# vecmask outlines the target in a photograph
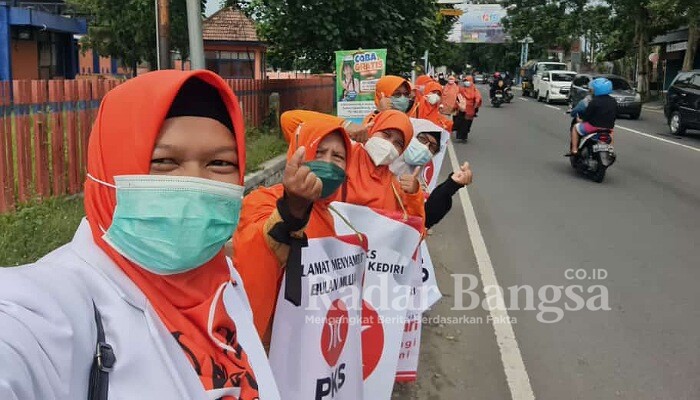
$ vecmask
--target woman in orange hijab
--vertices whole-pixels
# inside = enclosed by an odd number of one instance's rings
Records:
[[[441,102],[442,106],[443,106],[440,112],[447,115],[453,115],[457,107],[456,102],[457,96],[459,92],[459,87],[455,76],[451,75],[448,79],[446,84],[443,88]]]
[[[0,270],[0,398],[46,399],[53,398],[85,399],[94,392],[126,399],[280,399],[279,394],[253,323],[242,282],[221,250],[237,225],[243,188],[245,153],[243,117],[235,95],[221,78],[208,71],[170,71],[152,72],[126,82],[105,95],[90,136],[84,201],[87,219],[83,220],[72,242],[46,256],[31,267]]]
[[[468,74],[464,79],[457,98],[457,112],[454,121],[454,129],[456,132],[456,139],[462,141],[466,141],[470,132],[473,121],[477,115],[478,111],[482,104],[482,97],[479,91],[474,84],[474,80],[472,76]]]
[[[413,136],[413,128],[409,118],[405,114],[395,110],[389,110],[378,113],[374,119],[374,123],[369,130],[369,139],[364,144],[354,143],[353,149],[351,153],[351,165],[347,172],[347,181],[343,188],[337,192],[336,200],[390,211],[397,211],[424,218],[424,199],[417,180],[418,167],[413,174],[400,176],[398,180],[389,169],[389,165],[404,152]]]
[[[313,120],[302,124],[290,143],[283,183],[270,187],[255,190],[244,199],[240,225],[233,238],[234,250],[234,262],[244,281],[253,311],[256,328],[264,343],[269,344],[274,310],[290,248],[290,238],[317,238],[335,235],[334,223],[328,207],[335,192],[345,180],[345,170],[353,165],[348,153],[351,148],[351,142],[344,130],[335,123],[322,120]]]
[[[363,125],[366,125],[373,121],[379,112],[393,109],[404,113],[410,117],[416,116],[415,115],[418,104],[415,92],[409,81],[401,77],[392,75],[386,75],[379,79],[376,85],[374,102],[377,109],[364,118]]]
[[[417,77],[415,82],[415,86],[419,95],[424,95],[428,93],[425,89],[426,85],[431,82],[435,82],[431,76],[426,74],[424,74]]]
[[[418,108],[417,118],[428,120],[441,127],[448,132],[452,132],[452,122],[440,113],[441,104],[442,88],[437,82],[432,81],[425,84],[424,95]]]
[[[361,142],[356,138],[349,157],[352,161],[351,166],[347,171],[347,182],[336,195],[336,200],[392,211],[404,211],[411,215],[424,217],[423,198],[420,194],[418,181],[415,173],[395,178],[388,166],[403,153],[413,137],[413,128],[409,118],[405,114],[395,110],[387,110],[376,114],[371,125],[366,126],[366,135],[370,136]],[[321,120],[338,127],[349,125],[341,118],[312,111],[295,110],[285,112],[281,117],[281,123],[285,138],[289,141],[293,141],[293,133],[301,124],[316,120]]]

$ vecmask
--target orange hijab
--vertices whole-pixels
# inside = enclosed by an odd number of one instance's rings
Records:
[[[448,83],[443,87],[442,103],[444,107],[443,112],[446,113],[450,113],[455,110],[456,104],[456,99],[459,92],[459,88],[457,80],[454,76],[450,76],[448,80],[453,79],[455,80],[455,84],[451,85]]]
[[[471,86],[469,87],[460,86],[460,90],[459,91],[466,99],[471,100],[475,99],[480,96],[480,95],[477,88],[474,83],[474,78],[470,75],[463,80],[471,82]]]
[[[418,110],[418,118],[422,119],[426,119],[438,125],[442,124],[438,122],[445,118],[441,116],[439,112],[439,107],[440,103],[433,105],[429,103],[426,96],[431,93],[437,91],[442,97],[442,86],[436,82],[432,81],[425,84],[424,94],[421,100],[420,106]]]
[[[94,241],[144,293],[162,321],[183,349],[206,390],[234,386],[241,386],[241,399],[247,400],[258,397],[257,383],[245,353],[241,350],[238,355],[226,353],[213,342],[207,332],[208,313],[217,289],[232,278],[222,249],[212,260],[194,270],[174,275],[159,275],[151,273],[127,260],[102,239],[103,233],[111,224],[116,202],[115,190],[89,179],[85,183],[84,204]],[[234,129],[240,168],[240,184],[243,184],[245,160],[245,131],[242,114],[236,96],[218,75],[205,70],[187,71],[166,70],[146,74],[128,81],[108,93],[102,101],[89,141],[87,171],[96,179],[113,184],[115,175],[149,174],[152,153],[164,120],[177,93],[187,80],[195,78],[204,81],[217,89],[229,112]],[[236,328],[221,302],[216,305],[213,329],[214,334],[223,342],[239,348],[236,338]]]
[[[234,255],[234,263],[245,284],[246,290],[253,312],[254,321],[259,334],[265,344],[269,343],[273,316],[279,290],[284,271],[277,258],[268,245],[265,238],[265,225],[277,208],[277,201],[283,196],[284,190],[282,183],[268,188],[257,189],[244,198],[239,226],[233,237]],[[291,136],[287,159],[289,160],[299,146],[306,147],[305,162],[315,159],[319,143],[331,133],[338,132],[342,134],[348,156],[352,147],[349,137],[344,130],[336,122],[316,119],[303,123],[298,130],[298,139],[295,133]],[[308,238],[315,238],[335,235],[334,223],[328,207],[332,197],[314,202],[309,220],[305,232]],[[346,169],[353,165],[349,155],[346,159]]]
[[[378,109],[382,97],[391,97],[398,88],[404,84],[408,86],[410,91],[414,91],[414,89],[408,80],[398,76],[389,75],[385,75],[377,82],[375,90],[375,100],[374,98],[375,105]],[[411,108],[405,113],[410,117],[415,116],[419,98],[416,98]],[[367,124],[375,119],[379,111],[375,111],[364,118],[363,124]]]
[[[465,109],[464,111],[469,118],[472,118],[475,114],[475,109],[481,107],[482,103],[482,96],[477,88],[474,83],[474,78],[471,76],[467,76],[464,80],[472,83],[470,87],[466,87],[462,86],[460,88],[459,95],[464,98],[464,103]]]
[[[423,95],[425,95],[429,93],[430,92],[426,90],[426,85],[431,82],[435,82],[434,81],[430,76],[430,75],[425,74],[416,78],[415,85],[419,92]]]
[[[405,195],[394,175],[387,166],[375,166],[365,149],[361,145],[356,143],[353,147],[350,159],[351,163],[346,170],[347,178],[346,184],[336,194],[335,200],[391,211],[402,211],[395,194],[394,189],[399,194],[404,205],[406,205]],[[369,137],[379,131],[389,129],[397,129],[403,133],[406,147],[413,136],[413,129],[410,120],[405,114],[395,110],[389,110],[379,113],[374,119],[374,123],[369,130]]]

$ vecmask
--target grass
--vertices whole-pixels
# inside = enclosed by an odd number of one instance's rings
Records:
[[[33,201],[19,206],[15,212],[7,214],[0,214],[0,266],[14,266],[33,262],[58,247],[70,241],[84,214],[83,201],[82,196],[67,196],[39,201]],[[248,130],[246,147],[247,151],[246,167],[249,172],[259,169],[260,164],[286,151],[287,145],[277,132],[253,128]]]
[[[13,265],[18,265],[35,261],[42,256],[60,246],[70,241],[84,213],[83,208],[83,200],[81,196],[70,196],[45,200],[40,202],[35,201],[22,205],[13,213],[0,215],[0,266]]]
[[[246,156],[246,172],[252,172],[260,168],[262,163],[286,152],[289,145],[282,138],[278,130],[263,130],[256,128],[251,128],[247,130],[246,147],[247,151]]]

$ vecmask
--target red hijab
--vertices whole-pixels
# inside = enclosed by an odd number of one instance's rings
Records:
[[[209,337],[207,327],[209,309],[218,288],[232,278],[222,249],[212,260],[194,270],[174,275],[159,275],[151,273],[129,261],[102,240],[103,233],[111,224],[116,202],[115,189],[88,179],[85,183],[85,209],[95,242],[142,291],[165,325],[183,349],[198,375],[205,390],[235,386],[241,386],[241,399],[247,400],[258,397],[257,383],[244,350],[235,355],[220,349]],[[245,131],[242,114],[236,96],[219,76],[209,71],[186,71],[166,70],[146,74],[128,81],[108,93],[102,102],[89,139],[87,171],[98,180],[113,184],[115,175],[149,174],[152,153],[165,118],[180,88],[190,79],[199,79],[217,89],[229,112],[232,121],[240,166],[240,184],[243,184],[245,160]],[[238,349],[235,326],[220,299],[215,309],[213,333],[221,341]]]

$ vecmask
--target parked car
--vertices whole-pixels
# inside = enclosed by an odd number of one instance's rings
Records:
[[[545,100],[548,104],[557,101],[568,101],[571,83],[576,76],[576,71],[555,70],[545,72],[540,78],[538,83],[539,85],[536,90],[539,95],[537,99],[539,101]]]
[[[666,100],[664,108],[664,112],[668,122],[669,128],[671,133],[677,135],[684,135],[687,129],[700,129],[700,69],[692,71],[679,73],[674,79],[666,94]]]
[[[566,70],[567,67],[566,64],[558,62],[536,62],[534,69],[534,73],[532,76],[532,85],[534,91],[530,94],[535,98],[539,98],[539,94],[538,90],[539,82],[541,78],[546,72],[554,70]]]
[[[478,74],[474,76],[474,82],[477,84],[482,84],[486,83],[486,82],[485,78],[483,74]]]
[[[572,83],[569,98],[569,104],[573,107],[589,93],[589,83],[594,79],[601,77],[609,79],[613,85],[613,91],[611,95],[617,102],[617,115],[627,115],[632,119],[638,119],[641,114],[642,106],[641,97],[625,78],[620,76],[608,74],[579,74],[574,79]]]

